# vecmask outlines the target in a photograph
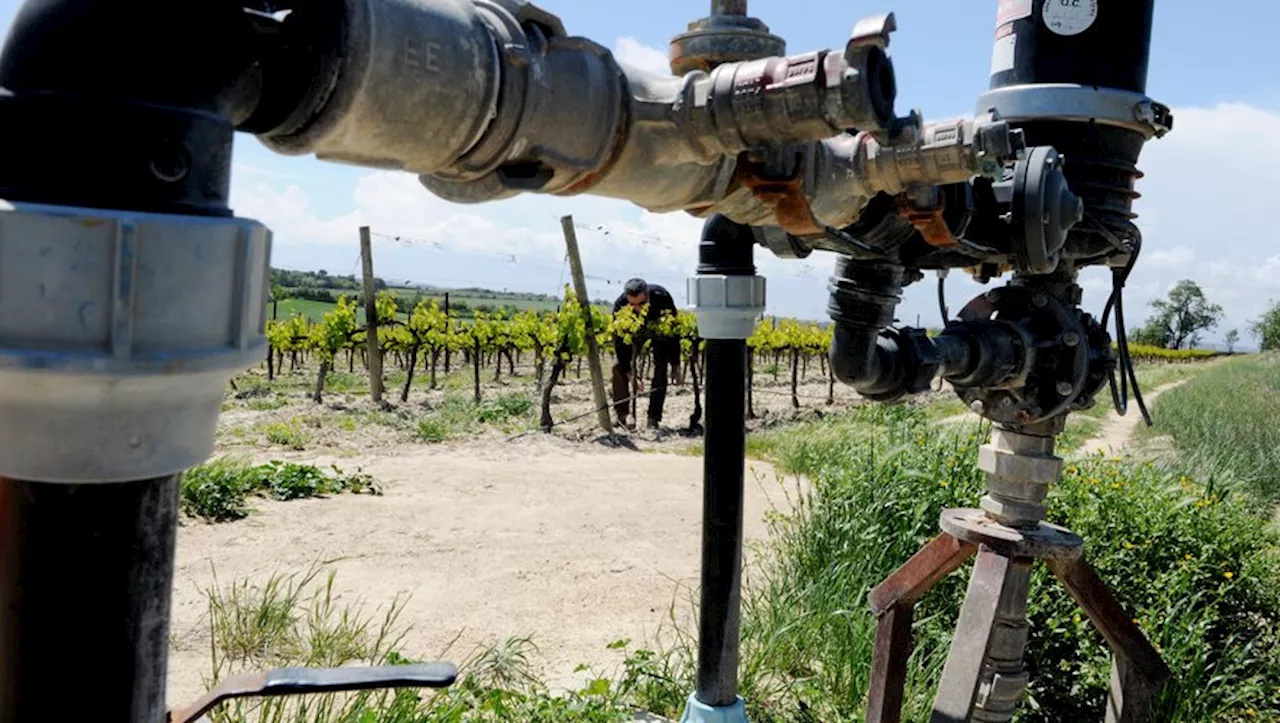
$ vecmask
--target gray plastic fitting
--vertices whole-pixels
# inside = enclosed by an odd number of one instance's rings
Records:
[[[753,334],[756,320],[764,313],[766,306],[766,280],[763,276],[727,275],[698,275],[688,279],[687,288],[691,308],[698,321],[699,336],[704,339],[747,339]]]
[[[169,476],[201,463],[212,454],[216,424],[228,380],[264,357],[270,234],[260,223],[239,219],[136,213],[0,201],[0,412],[0,477],[55,483],[104,483]]]

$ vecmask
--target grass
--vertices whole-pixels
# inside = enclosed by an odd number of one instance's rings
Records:
[[[421,442],[436,443],[474,433],[479,427],[487,425],[508,433],[528,428],[532,423],[533,402],[526,394],[506,394],[477,404],[469,397],[457,394],[449,394],[441,406],[419,419],[416,424],[415,435]]]
[[[974,453],[985,435],[980,427],[940,430],[918,409],[873,406],[751,439],[750,448],[811,480],[811,490],[800,499],[797,515],[775,517],[762,565],[743,595],[741,687],[753,722],[861,720],[876,622],[865,606],[866,593],[934,535],[939,512],[946,507],[975,506],[984,486]],[[1139,620],[1178,676],[1159,701],[1153,720],[1194,722],[1271,720],[1280,714],[1280,542],[1240,500],[1183,475],[1139,463],[1095,460],[1069,466],[1050,500],[1050,521],[1068,525],[1088,541],[1087,558]],[[1100,720],[1110,664],[1105,645],[1043,566],[1038,566],[1031,585],[1029,663],[1033,681],[1019,721]],[[918,608],[904,720],[926,720],[968,577],[954,574],[937,585]],[[661,714],[677,715],[681,692],[692,688],[692,638],[686,633],[665,640],[649,657],[663,683],[647,689],[641,703]]]
[[[215,709],[210,718],[215,723],[439,723],[518,721],[532,723],[611,723],[632,720],[627,700],[639,676],[629,673],[614,679],[600,676],[590,677],[580,691],[552,694],[533,673],[533,659],[538,650],[530,638],[515,637],[479,647],[461,662],[459,681],[447,691],[394,690],[234,701]],[[404,664],[415,661],[401,651],[408,628],[399,620],[406,600],[399,597],[383,608],[370,610],[359,600],[343,604],[335,589],[335,574],[314,566],[302,572],[273,574],[261,582],[238,580],[223,588],[217,582],[205,592],[209,608],[211,664],[205,684],[211,686],[231,675],[290,666],[331,667]]]
[[[1280,503],[1280,427],[1275,422],[1280,419],[1280,355],[1270,354],[1237,358],[1214,366],[1187,383],[1162,395],[1157,401],[1154,412],[1155,428],[1143,432],[1146,436],[1166,435],[1171,439],[1181,464],[1189,466],[1245,494],[1263,509]]]
[[[266,424],[263,430],[266,438],[270,443],[286,447],[296,451],[305,450],[312,437],[311,433],[303,427],[302,421],[295,417],[290,420]]]
[[[381,495],[380,484],[369,475],[358,473],[348,474],[335,467],[328,471],[309,465],[275,461],[254,467],[239,459],[224,456],[185,472],[181,486],[180,507],[184,514],[208,522],[223,522],[241,519],[249,514],[250,497],[261,496],[283,501],[325,496],[342,493]]]

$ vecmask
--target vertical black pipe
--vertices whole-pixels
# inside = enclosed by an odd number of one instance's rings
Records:
[[[56,484],[0,479],[0,638],[0,723],[46,720],[162,723],[166,716],[165,696],[171,596],[177,523],[179,476],[115,484]]]
[[[706,423],[704,435],[704,478],[699,647],[696,699],[703,704],[716,707],[732,706],[737,700],[746,433],[745,420],[748,348],[745,339],[707,339],[706,344]],[[716,215],[704,225],[698,274],[755,275],[752,254],[754,240],[749,229]]]
[[[746,364],[747,348],[745,340],[708,340],[706,352],[706,425],[705,430],[701,607],[697,688],[697,699],[708,706],[731,706],[736,701],[740,618],[740,591],[743,536]]]

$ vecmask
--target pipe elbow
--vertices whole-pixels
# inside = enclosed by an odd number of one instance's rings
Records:
[[[877,347],[878,331],[854,328],[844,324],[836,323],[828,356],[833,376],[844,385],[859,389],[873,383],[879,377],[881,368]]]
[[[194,0],[182,3],[182,17],[179,21],[171,1],[149,0],[121,3],[108,0],[26,0],[12,23],[0,60],[0,85],[10,92],[67,95],[189,109],[230,117],[246,97],[245,77],[253,62],[252,25],[241,3],[227,3],[216,0]]]

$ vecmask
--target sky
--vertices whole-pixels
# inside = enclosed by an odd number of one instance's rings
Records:
[[[624,280],[637,275],[667,286],[683,302],[684,280],[694,269],[700,221],[682,213],[654,215],[625,202],[586,196],[567,198],[528,196],[481,205],[451,205],[426,192],[412,175],[275,155],[252,137],[240,135],[235,146],[232,203],[237,215],[265,222],[275,234],[273,266],[345,274],[358,272],[358,226],[369,224],[374,233],[375,273],[393,283],[409,281],[448,287],[475,286],[555,294],[568,279],[558,218],[574,215],[592,297],[616,297]],[[1248,341],[1247,325],[1274,299],[1280,300],[1280,250],[1273,213],[1280,201],[1271,186],[1280,167],[1280,46],[1273,34],[1280,25],[1280,4],[1270,0],[1239,0],[1216,11],[1192,0],[1157,0],[1147,94],[1175,109],[1175,131],[1144,148],[1137,205],[1145,248],[1126,293],[1127,315],[1134,326],[1149,314],[1148,304],[1183,278],[1194,279],[1225,312],[1225,320],[1205,341],[1216,342],[1233,327]],[[876,5],[832,0],[751,0],[750,11],[787,40],[789,53],[842,47],[848,31],[861,16],[893,10],[899,23],[890,48],[899,86],[898,113],[920,108],[926,120],[972,114],[977,96],[987,88],[997,1],[883,0]],[[708,0],[543,0],[538,4],[560,16],[569,31],[613,48],[622,62],[655,70],[665,70],[667,41],[708,9]],[[769,313],[824,320],[831,255],[815,254],[805,261],[782,261],[759,249],[757,263],[769,280]],[[939,325],[932,279],[908,289],[898,317],[905,324]],[[1105,271],[1093,270],[1083,276],[1086,309],[1100,311],[1110,284]],[[982,288],[955,272],[948,281],[949,303],[955,310]],[[0,0],[0,17],[7,26],[17,7],[15,0]]]

